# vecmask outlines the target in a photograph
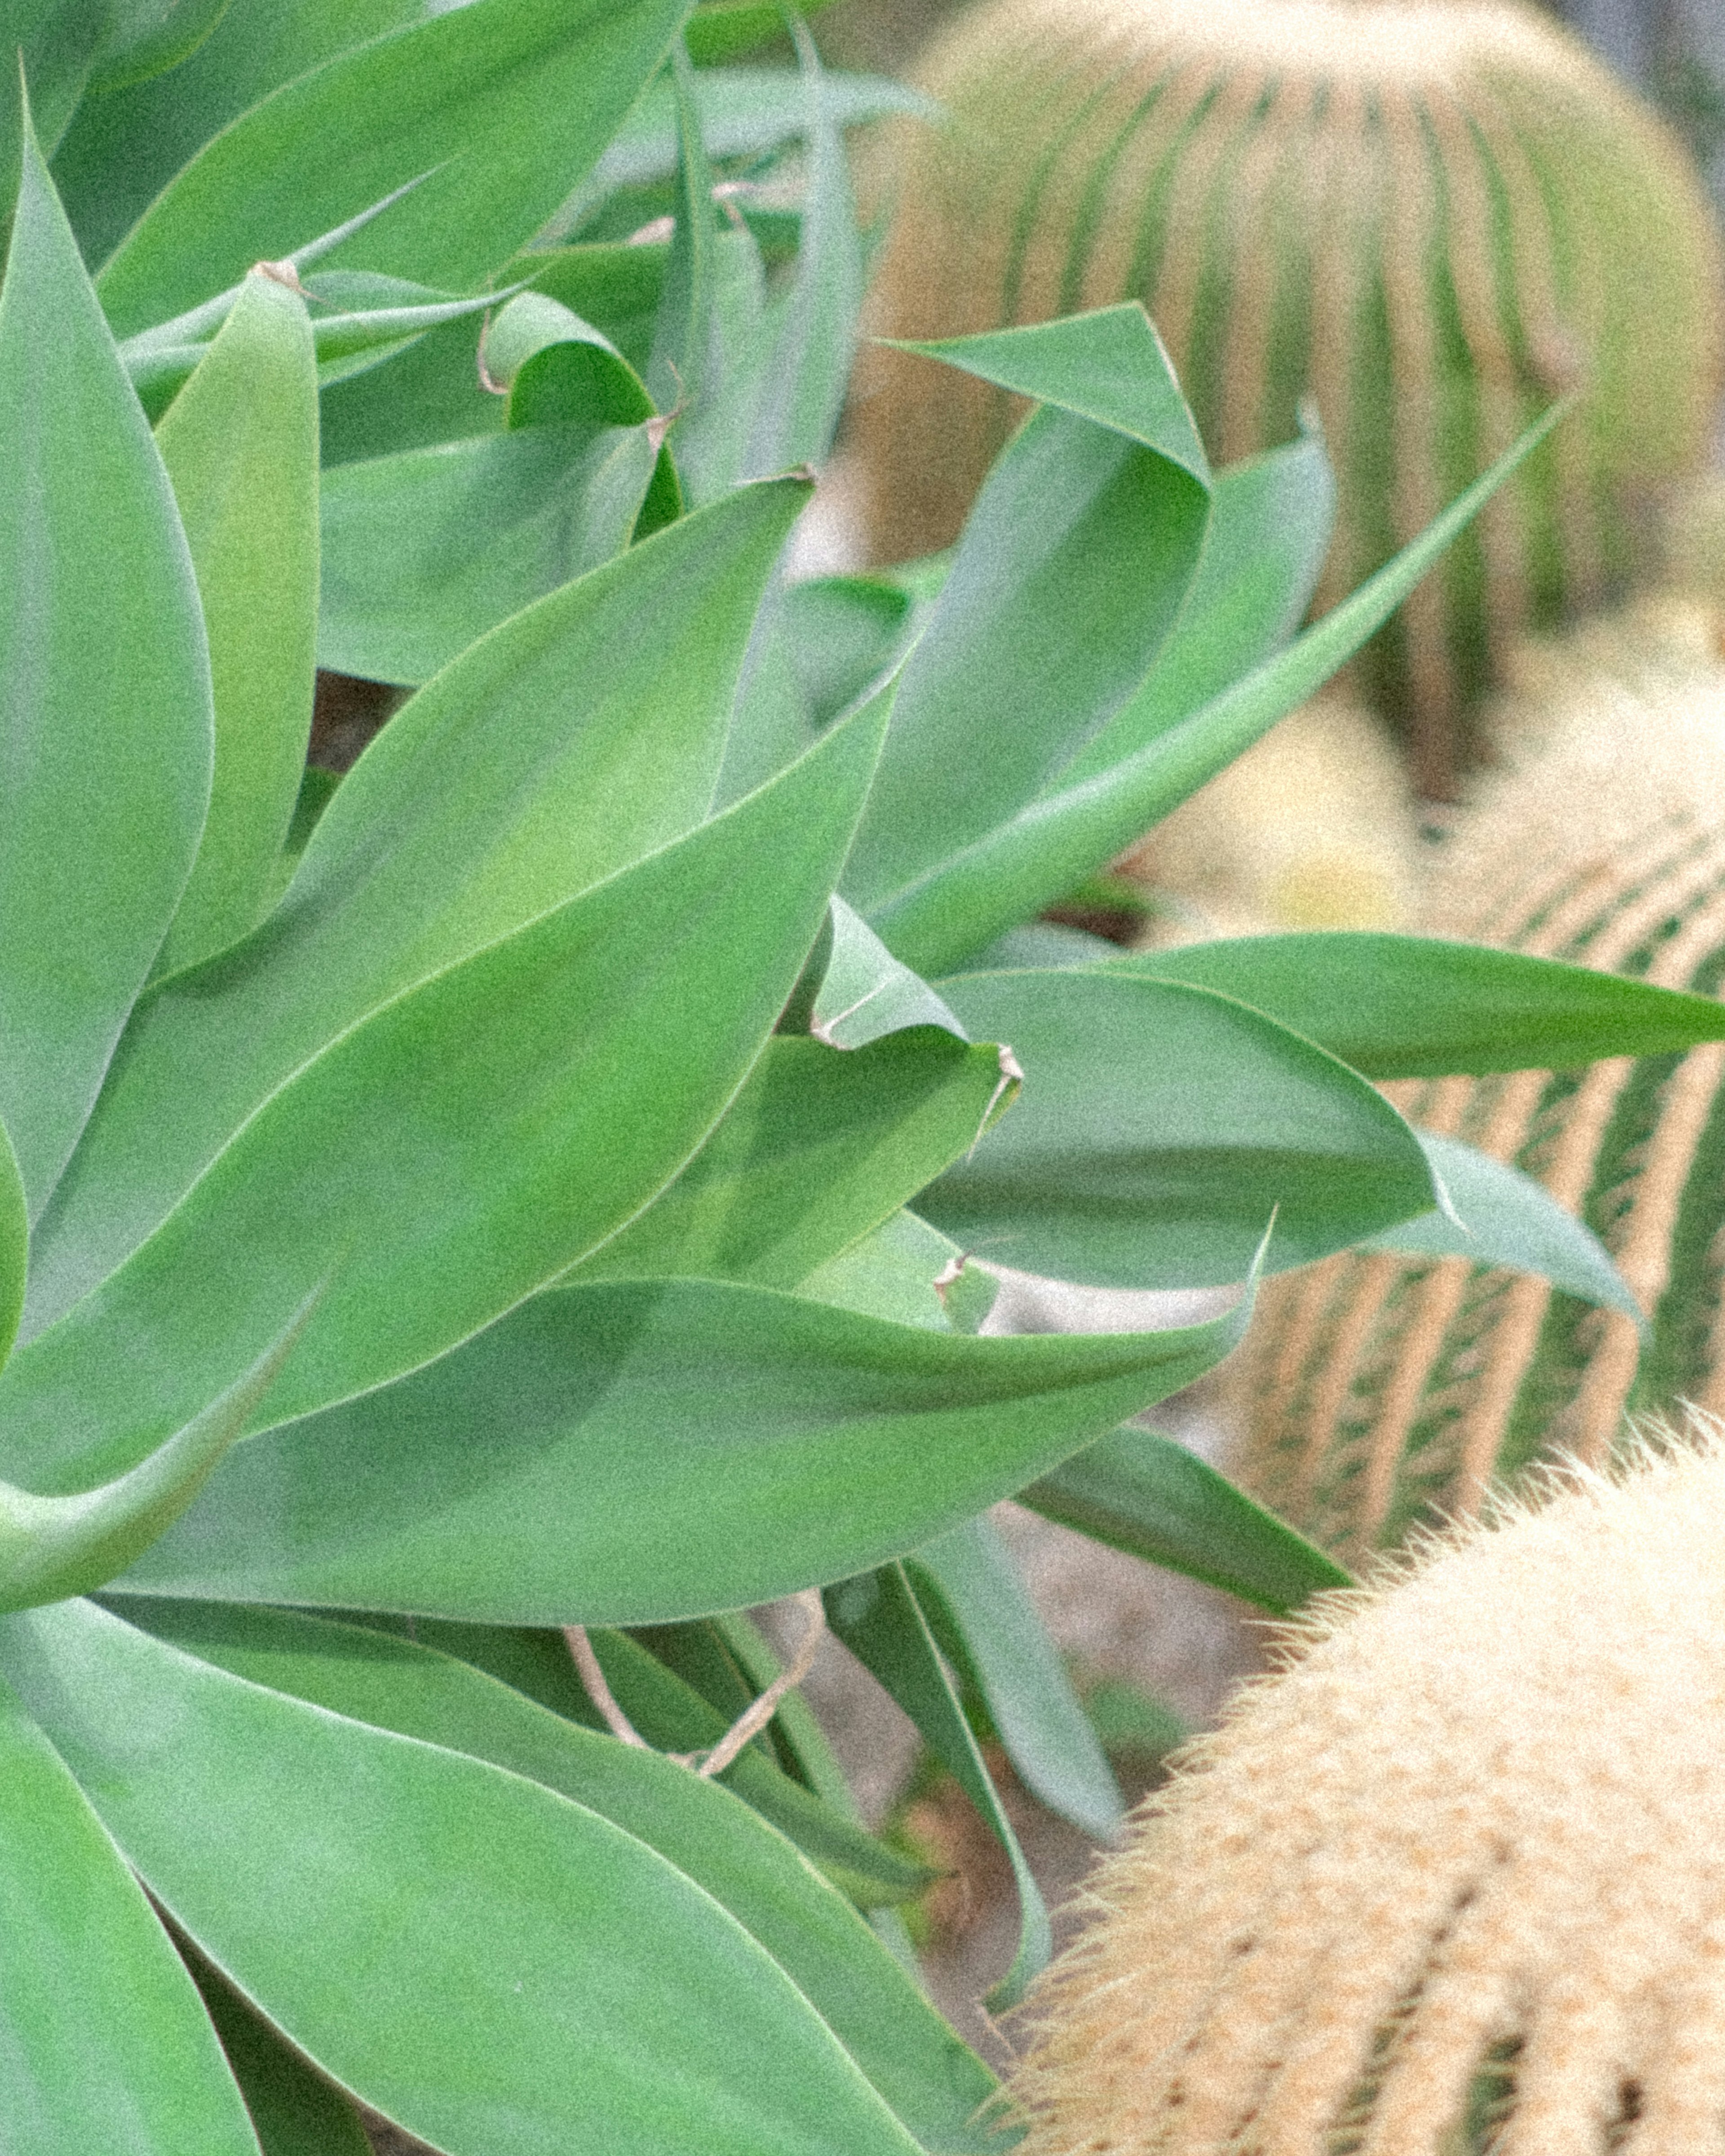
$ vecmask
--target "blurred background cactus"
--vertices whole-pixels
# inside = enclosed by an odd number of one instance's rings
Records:
[[[1233,1466],[1251,1488],[1332,1548],[1353,1556],[1400,1542],[1418,1520],[1476,1509],[1488,1481],[1567,1452],[1599,1463],[1620,1439],[1625,1412],[1670,1412],[1683,1399],[1724,1413],[1725,1057],[1709,1046],[1689,1053],[1599,1063],[1584,1071],[1447,1079],[1389,1089],[1421,1126],[1464,1137],[1531,1172],[1600,1235],[1652,1324],[1643,1342],[1629,1317],[1463,1258],[1414,1260],[1385,1249],[1333,1259],[1270,1287],[1234,1381],[1245,1434]],[[1725,670],[1717,664],[1716,611],[1675,598],[1521,654],[1519,689],[1495,707],[1509,768],[1461,819],[1442,855],[1416,925],[1434,934],[1476,938],[1716,996],[1725,988]]]
[[[947,128],[905,127],[879,182],[896,210],[875,290],[876,328],[892,336],[934,337],[1141,296],[1171,347],[1212,454],[1225,463],[1291,435],[1314,411],[1337,465],[1341,508],[1320,607],[1386,558],[1558,393],[1575,393],[1579,408],[1361,660],[1361,684],[1404,735],[1420,792],[1448,797],[1476,750],[1469,711],[1517,633],[1598,603],[1634,576],[1660,488],[1706,460],[1720,369],[1720,255],[1712,215],[1693,162],[1674,133],[1571,35],[1530,8],[1440,0],[1004,0],[960,16],[930,51],[921,79],[951,110]],[[886,559],[947,544],[1015,413],[1005,396],[916,358],[877,349],[862,372],[852,419],[870,544]]]

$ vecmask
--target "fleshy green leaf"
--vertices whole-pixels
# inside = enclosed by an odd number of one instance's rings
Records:
[[[192,865],[208,799],[213,742],[209,672],[193,571],[165,470],[120,361],[33,141],[28,142],[0,311],[0,702],[6,716],[0,775],[0,1106],[33,1214],[47,1199],[89,1114],[118,1035],[172,919]]]
[[[228,5],[228,0],[120,0],[120,4],[110,6],[107,29],[87,87],[93,92],[104,92],[144,80],[183,61],[213,29]]]
[[[832,1628],[912,1719],[924,1741],[963,1789],[999,1842],[1009,1862],[1019,1903],[1019,1937],[1012,1966],[986,1997],[989,2009],[998,2011],[1017,2003],[1052,1953],[1052,1937],[1045,1904],[941,1660],[927,1616],[903,1567],[894,1565],[838,1584],[824,1597]]]
[[[338,1607],[409,1609],[498,1624],[655,1623],[744,1606],[860,1570],[926,1543],[1202,1373],[1233,1347],[1245,1324],[1246,1299],[1224,1317],[1183,1330],[1124,1335],[977,1338],[901,1326],[751,1286],[672,1281],[567,1288],[536,1297],[458,1351],[399,1383],[237,1447],[187,1517],[127,1576],[136,1589]]]
[[[911,2156],[916,2146],[777,1963],[686,1876],[606,1820],[516,1774],[308,1706],[200,1662],[88,1604],[69,1603],[0,1623],[0,1665],[36,1713],[128,1861],[199,1948],[321,2067],[399,2124],[454,2156],[561,2156],[583,2144],[616,2156],[655,2156],[685,2146],[720,2156],[799,2156],[823,2143],[865,2156]],[[187,1788],[219,1790],[219,1803],[187,1804]]]
[[[104,304],[121,335],[193,305],[233,281],[255,259],[279,258],[423,172],[433,176],[337,254],[336,267],[378,269],[448,290],[468,289],[526,243],[552,212],[572,179],[593,161],[658,65],[684,11],[684,0],[485,0],[391,32],[283,86],[208,144],[154,201],[104,267],[99,282]]]
[[[520,292],[502,308],[487,333],[485,347],[486,372],[499,388],[507,392],[506,424],[511,428],[549,424],[584,423],[596,426],[635,424],[654,417],[655,404],[643,382],[608,337],[561,303],[539,292]]]
[[[783,1839],[728,1791],[655,1753],[635,1751],[563,1720],[476,1669],[401,1638],[285,1612],[157,1603],[122,1613],[189,1652],[245,1678],[350,1717],[488,1761],[557,1791],[640,1839],[713,1897],[787,1971],[875,2087],[923,2146],[945,2150],[968,2146],[968,2120],[993,2092],[993,2077],[942,2021],[844,1901],[815,1876]]]
[[[918,1551],[905,1563],[932,1631],[947,1659],[977,1692],[1021,1781],[1044,1804],[1096,1840],[1111,1842],[1123,1829],[1125,1810],[1117,1784],[1050,1636],[998,1532],[988,1519],[978,1517]]]
[[[54,1748],[10,1687],[0,1682],[0,1918],[8,1947],[0,1967],[0,2012],[7,2037],[0,2050],[0,2112],[8,2156],[69,2156],[69,2152],[126,2150],[128,2156],[259,2156],[244,2109],[190,1978],[137,1885]]]
[[[1579,1067],[1600,1057],[1671,1053],[1725,1037],[1725,1005],[1712,998],[1545,958],[1437,939],[1356,932],[1333,932],[1224,940],[1111,960],[1110,968],[1215,988],[1254,1005],[1375,1080]]]
[[[1243,1005],[1209,991],[1091,970],[962,976],[939,986],[969,1033],[1011,1044],[1026,1078],[1014,1111],[917,1201],[919,1211],[965,1247],[1019,1268],[1101,1286],[1176,1287],[1244,1279],[1273,1213],[1272,1266],[1300,1265],[1426,1210],[1438,1200],[1415,1134],[1373,1087],[1331,1056]]]
[[[18,1331],[26,1291],[29,1249],[29,1226],[25,1191],[9,1137],[0,1124],[0,1365],[10,1352]]]
[[[928,984],[897,961],[862,918],[844,900],[835,897],[832,908],[833,939],[831,950],[814,1007],[811,1029],[836,1046],[850,1050],[911,1026],[943,1027],[961,1040],[968,1036],[947,1004]]]
[[[1645,1330],[1646,1317],[1611,1258],[1595,1235],[1530,1176],[1461,1142],[1421,1131],[1417,1134],[1450,1202],[1451,1211],[1433,1210],[1367,1240],[1364,1248],[1437,1256],[1458,1255],[1536,1275],[1586,1301],[1626,1313]]]
[[[996,463],[972,512],[939,599],[900,677],[888,749],[847,878],[846,892],[907,963],[916,964],[893,928],[902,892],[1035,800],[1137,690],[1168,638],[1199,566],[1210,508],[1209,470],[1165,352],[1137,303],[1061,321],[921,348],[1000,385],[1045,400]]]
[[[583,1265],[580,1279],[708,1276],[788,1289],[879,1226],[975,1140],[998,1085],[998,1060],[992,1048],[972,1048],[932,1028],[917,1028],[848,1055],[810,1038],[778,1037],[770,1042],[728,1111],[694,1158],[656,1202]]]
[[[1102,1439],[1019,1493],[1019,1502],[1116,1548],[1228,1591],[1279,1615],[1291,1611],[1316,1592],[1353,1584],[1351,1577],[1323,1553],[1232,1486],[1217,1470],[1171,1439],[1147,1430],[1126,1427]]]
[[[707,812],[729,711],[760,590],[805,490],[786,482],[750,490],[678,526],[504,626],[409,701],[372,743],[320,819],[285,901],[245,947],[152,991],[141,1004],[59,1203],[38,1224],[28,1322],[39,1330],[109,1272],[159,1221],[249,1113],[329,1040],[389,998],[693,828]]]
[[[1103,773],[1045,792],[961,848],[950,850],[915,881],[869,904],[871,922],[906,963],[928,974],[957,967],[1005,930],[1037,913],[1131,844],[1314,692],[1378,628],[1483,504],[1552,429],[1565,408],[1555,406],[1418,537],[1295,641],[1235,682],[1199,711]]]
[[[639,1210],[691,1157],[761,1052],[824,911],[878,751],[879,732],[850,722],[782,778],[685,839],[404,993],[334,1042],[270,1097],[134,1257],[0,1371],[0,1416],[11,1456],[31,1481],[126,1465],[238,1377],[316,1285],[321,1296],[271,1397],[284,1419],[393,1378],[451,1346],[572,1265]],[[752,874],[763,857],[775,865],[768,886]],[[319,828],[341,812],[351,778]]]
[[[928,1329],[976,1332],[993,1306],[999,1284],[982,1269],[969,1265],[957,1245],[907,1209],[896,1213],[871,1234],[823,1264],[796,1285],[799,1294],[866,1314]]]
[[[687,54],[680,44],[674,51],[670,87],[674,94],[677,147],[677,192],[675,232],[660,295],[647,377],[661,408],[668,412],[703,403],[712,388],[714,286],[716,271],[713,176],[702,141],[696,86]]]
[[[311,725],[318,583],[316,372],[312,335],[303,299],[270,275],[255,271],[207,356],[161,423],[157,434],[191,551],[208,636],[214,699],[215,752],[210,807],[190,880],[157,965],[168,971],[211,954],[250,931],[275,894],[279,862],[300,785]]]

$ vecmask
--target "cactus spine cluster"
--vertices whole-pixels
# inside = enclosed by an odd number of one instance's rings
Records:
[[[1631,1412],[1667,1412],[1681,1399],[1725,1413],[1725,1048],[1708,1044],[1682,1055],[1605,1061],[1583,1071],[1440,1081],[1389,1089],[1416,1122],[1462,1137],[1529,1170],[1602,1236],[1653,1326],[1644,1346],[1626,1316],[1594,1309],[1534,1278],[1469,1263],[1349,1253],[1271,1285],[1235,1378],[1245,1435],[1232,1467],[1258,1494],[1347,1556],[1398,1543],[1420,1519],[1473,1511],[1489,1482],[1558,1455],[1603,1462]],[[1522,725],[1548,734],[1458,824],[1419,924],[1430,932],[1493,942],[1714,995],[1725,990],[1725,670],[1649,644],[1626,647],[1614,673],[1604,639],[1595,634],[1568,655],[1574,679],[1520,706]]]
[[[1099,1876],[1097,1920],[1043,1983],[1039,2029],[1017,2086],[1034,2120],[1021,2156],[1702,2156],[1725,2147],[1725,1847],[1717,1830],[1724,1775],[1725,1455],[1703,1439],[1610,1479],[1579,1475],[1546,1504],[1427,1557],[1409,1578],[1319,1619],[1294,1667],[1247,1694]]]
[[[893,337],[932,338],[1141,297],[1168,345],[1212,456],[1224,463],[1294,435],[1309,397],[1337,461],[1342,512],[1319,604],[1342,594],[1422,526],[1558,393],[1577,393],[1579,409],[1407,603],[1363,660],[1368,691],[1406,737],[1420,790],[1445,796],[1468,759],[1467,710],[1512,637],[1596,600],[1632,567],[1647,494],[1703,454],[1721,361],[1719,244],[1706,198],[1684,152],[1656,118],[1549,20],[1513,5],[1440,0],[999,0],[966,14],[935,48],[924,81],[952,113],[947,128],[904,133],[888,184],[896,217],[877,288],[875,328]],[[891,558],[947,543],[1014,413],[1001,394],[925,361],[878,351],[864,375],[853,420],[875,551]]]

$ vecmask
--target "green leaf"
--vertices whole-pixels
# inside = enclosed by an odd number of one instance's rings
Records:
[[[999,1081],[995,1051],[968,1046],[932,1028],[918,1028],[847,1055],[811,1039],[783,1035],[770,1041],[736,1099],[696,1156],[654,1204],[581,1267],[581,1280],[691,1276],[744,1281],[787,1290],[879,1226],[975,1140]]]
[[[189,1513],[126,1576],[135,1589],[357,1609],[403,1609],[497,1624],[654,1623],[751,1605],[917,1548],[1218,1362],[1243,1332],[1249,1298],[1223,1318],[1181,1330],[1127,1335],[978,1338],[904,1327],[751,1286],[672,1281],[571,1287],[536,1297],[465,1347],[403,1382],[237,1447]]]
[[[675,232],[660,294],[647,377],[661,408],[670,413],[687,403],[700,404],[716,385],[711,380],[716,234],[713,199],[714,177],[703,146],[692,67],[680,43],[673,51],[671,86],[674,94],[677,145],[677,191]]]
[[[783,1967],[919,2143],[942,2149],[967,2147],[970,2115],[993,2094],[993,2078],[942,2021],[840,1897],[817,1878],[781,1835],[726,1789],[655,1753],[636,1751],[565,1721],[475,1668],[402,1638],[285,1612],[159,1603],[126,1608],[128,1619],[218,1667],[351,1718],[491,1762],[593,1810],[664,1856],[721,1904]]]
[[[98,283],[110,319],[123,335],[219,291],[259,258],[279,258],[422,172],[433,176],[336,256],[337,266],[377,269],[452,291],[470,287],[521,247],[547,218],[572,180],[594,160],[661,60],[684,11],[684,0],[484,0],[387,33],[280,88],[207,144],[154,201],[104,267]]]
[[[1224,940],[1111,961],[1111,968],[1213,988],[1252,1004],[1375,1080],[1541,1069],[1572,1070],[1605,1056],[1666,1054],[1725,1037],[1725,1006],[1712,998],[1545,958],[1436,939],[1358,932],[1332,932]]]
[[[1137,303],[1061,321],[925,348],[1005,387],[1045,400],[996,463],[968,521],[950,575],[900,678],[887,752],[847,878],[847,894],[907,963],[916,963],[891,928],[901,892],[1026,808],[1112,717],[1143,679],[1168,636],[1199,566],[1210,507],[1209,473],[1167,355]]]
[[[208,352],[159,426],[157,438],[191,549],[208,643],[214,701],[215,747],[211,802],[193,873],[157,966],[168,971],[211,954],[250,931],[275,896],[280,855],[301,783],[311,717],[318,582],[316,373],[312,335],[303,300],[273,276],[254,272]]]
[[[977,1517],[916,1553],[905,1563],[932,1631],[948,1661],[978,1694],[1021,1781],[1045,1806],[1096,1840],[1112,1842],[1124,1828],[1124,1808],[1117,1784],[1059,1655],[997,1530],[987,1517]]]
[[[8,2156],[69,2156],[69,2152],[120,2151],[145,2156],[258,2156],[244,2107],[192,1982],[141,1890],[49,1742],[8,1686],[0,1683],[0,1918],[8,1947],[0,1970],[0,2012],[7,2037],[0,2050],[0,2108]]]
[[[387,999],[689,830],[706,816],[758,594],[806,490],[788,482],[750,490],[681,524],[516,619],[466,654],[402,709],[369,747],[318,822],[285,899],[244,949],[154,989],[141,1005],[60,1199],[39,1225],[33,1256],[29,1324],[38,1331],[103,1277],[158,1223],[249,1114],[321,1046]]]
[[[212,33],[187,61],[146,81],[85,97],[55,154],[54,171],[87,261],[103,261],[152,199],[204,143],[273,90],[357,44],[420,18],[424,0],[230,0]]]
[[[914,609],[906,592],[881,578],[834,576],[779,585],[766,603],[727,753],[726,785],[739,791],[738,778],[763,777],[791,757],[896,666],[908,644]]]
[[[112,1276],[0,1370],[0,1416],[13,1458],[31,1481],[126,1465],[234,1380],[316,1285],[321,1295],[271,1397],[282,1419],[396,1377],[449,1348],[575,1263],[644,1205],[693,1153],[760,1053],[824,911],[878,750],[878,731],[839,728],[787,777],[693,834],[402,995],[332,1043],[267,1100],[157,1232]],[[775,861],[770,890],[750,878],[763,855]],[[319,827],[341,812],[351,778]]]
[[[1537,1275],[1584,1301],[1625,1312],[1646,1332],[1646,1317],[1599,1238],[1530,1176],[1461,1142],[1422,1131],[1416,1132],[1452,1210],[1433,1210],[1367,1240],[1363,1248],[1442,1257],[1456,1255]]]
[[[1241,1492],[1205,1461],[1175,1441],[1148,1430],[1128,1427],[1112,1433],[1019,1493],[1019,1502],[1108,1545],[1223,1589],[1279,1615],[1291,1612],[1316,1592],[1353,1584],[1350,1576],[1323,1553]]]
[[[850,376],[865,285],[864,264],[838,105],[831,100],[814,41],[798,17],[791,22],[808,105],[809,170],[794,280],[785,300],[761,378],[761,398],[752,428],[744,475],[761,477],[794,466],[824,462],[830,449]]]
[[[825,1601],[831,1627],[912,1719],[924,1741],[957,1782],[1002,1845],[1009,1862],[1019,1903],[1019,1937],[1013,1963],[1006,1975],[988,1993],[986,2005],[996,2012],[1018,2003],[1053,1952],[1046,1909],[942,1661],[924,1609],[903,1567],[894,1565],[839,1584],[827,1591]]]
[[[510,1772],[305,1705],[198,1661],[87,1604],[71,1603],[0,1624],[0,1660],[147,1887],[204,1953],[318,2066],[398,2123],[455,2156],[559,2156],[583,2145],[627,2156],[692,2147],[721,2156],[796,2156],[824,2143],[867,2156],[911,2156],[915,2145],[783,1970],[713,1900],[670,1864],[598,1815]],[[219,1791],[219,1802],[187,1804],[187,1789]]]
[[[1280,649],[1297,629],[1310,603],[1329,546],[1334,510],[1334,484],[1321,440],[1309,437],[1216,474],[1213,485],[1211,519],[1202,558],[1178,622],[1146,680],[1060,777],[1066,786],[1105,772],[1225,690],[1230,683]]]
[[[690,53],[698,66],[711,67],[783,35],[785,25],[784,8],[775,0],[701,0],[685,29]],[[798,13],[805,17],[817,13],[829,0],[800,0]]]
[[[1242,1004],[1208,990],[1092,969],[963,976],[938,984],[968,1032],[1011,1044],[1026,1080],[1014,1111],[918,1200],[918,1210],[963,1246],[1019,1268],[1105,1287],[1185,1287],[1243,1279],[1274,1213],[1270,1263],[1278,1269],[1304,1263],[1428,1209],[1437,1199],[1419,1139],[1379,1093],[1335,1059]]]
[[[311,2067],[242,1994],[201,1957],[188,1954],[188,1966],[219,2039],[230,2071],[239,2083],[264,2156],[373,2156],[372,2147],[353,2105],[340,2090]]]
[[[873,924],[906,963],[928,974],[957,967],[1005,930],[1033,916],[1126,849],[1317,690],[1394,609],[1493,492],[1548,433],[1565,408],[1556,405],[1432,524],[1356,591],[1282,650],[1237,680],[1197,712],[1104,772],[1045,792],[956,850],[950,850],[910,885],[870,903]]]
[[[506,618],[621,553],[634,529],[655,470],[657,453],[644,426],[595,429],[581,424],[544,427],[344,465],[325,475],[321,499],[322,574],[317,658],[327,669],[409,685],[426,681]]]
[[[553,298],[531,290],[517,294],[499,311],[485,339],[485,372],[507,393],[506,424],[509,427],[582,423],[596,427],[641,424],[655,415],[655,403],[640,378],[605,335]]]
[[[315,1295],[294,1317],[254,1366],[223,1394],[135,1467],[96,1489],[48,1498],[0,1481],[0,1610],[21,1609],[93,1590],[121,1571],[187,1509],[263,1399],[305,1326]]]
[[[168,481],[33,142],[28,141],[0,312],[0,696],[6,716],[0,779],[0,1109],[34,1214],[48,1198],[90,1112],[114,1045],[178,904],[197,849],[211,785],[212,725],[208,664],[193,569]]]

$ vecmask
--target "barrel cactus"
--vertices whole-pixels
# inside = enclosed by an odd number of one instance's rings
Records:
[[[1333,1548],[1352,1554],[1400,1541],[1421,1517],[1473,1511],[1490,1481],[1558,1454],[1600,1463],[1620,1440],[1626,1414],[1667,1411],[1681,1399],[1725,1412],[1725,1055],[1711,1045],[1679,1055],[1619,1059],[1576,1071],[1405,1083],[1389,1090],[1414,1121],[1519,1163],[1599,1233],[1651,1323],[1644,1342],[1627,1315],[1592,1308],[1544,1283],[1455,1259],[1415,1260],[1384,1250],[1344,1255],[1271,1285],[1235,1381],[1244,1433],[1235,1468],[1255,1491]],[[1572,645],[1530,655],[1539,696],[1511,706],[1525,739],[1515,767],[1460,820],[1427,896],[1422,926],[1717,996],[1725,990],[1725,670],[1705,655],[1706,625],[1678,613],[1661,638],[1593,629]]]
[[[1041,2027],[1019,2079],[1034,2120],[1019,2156],[1348,2150],[1358,2156],[1701,2154],[1721,2148],[1725,2054],[1725,1851],[1717,1834],[1725,1729],[1717,1645],[1725,1629],[1725,1455],[1704,1445],[1645,1459],[1620,1479],[1579,1476],[1542,1507],[1442,1549],[1408,1579],[1320,1619],[1293,1669],[1251,1691],[1100,1875],[1096,1922],[1041,1988]]]
[[[1684,151],[1656,117],[1549,18],[1517,5],[1434,0],[1000,0],[965,15],[934,48],[923,80],[952,113],[947,128],[905,133],[886,184],[896,215],[875,292],[876,329],[894,338],[933,338],[1142,297],[1173,354],[1211,455],[1227,462],[1289,438],[1315,410],[1337,465],[1341,515],[1318,603],[1334,600],[1422,526],[1558,393],[1579,393],[1579,410],[1365,654],[1364,685],[1404,736],[1421,791],[1446,796],[1471,752],[1471,706],[1517,632],[1587,606],[1633,573],[1653,497],[1704,454],[1721,354],[1719,247],[1709,205]],[[947,542],[1014,414],[1001,393],[911,356],[878,350],[861,380],[853,422],[872,546],[887,559]]]

